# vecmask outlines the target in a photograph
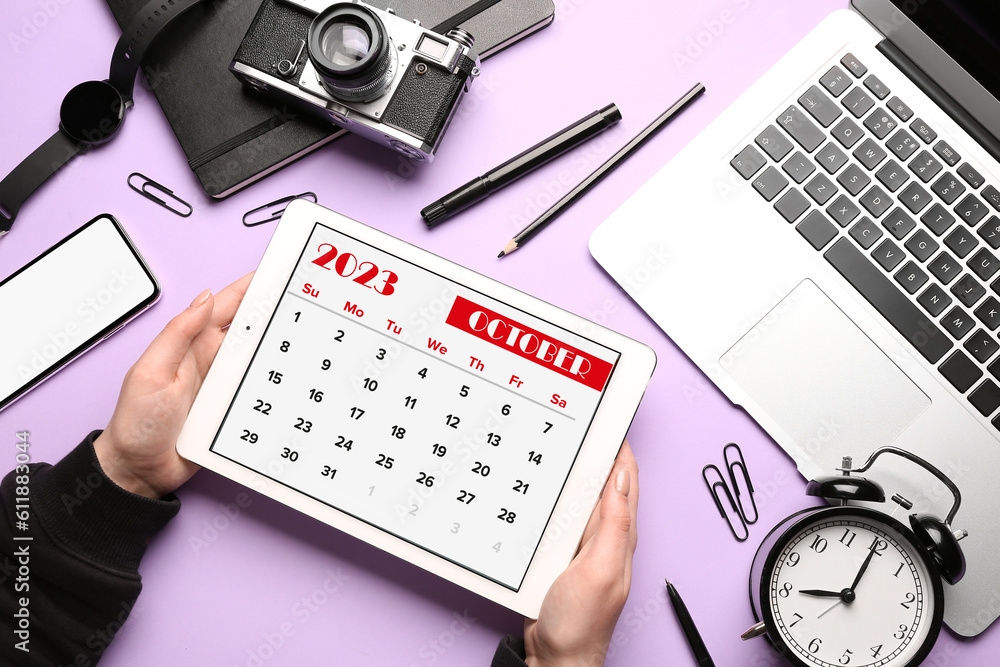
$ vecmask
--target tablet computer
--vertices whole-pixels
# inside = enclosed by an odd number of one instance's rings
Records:
[[[310,202],[293,201],[285,211],[183,428],[177,447],[182,456],[524,615],[535,618],[549,586],[571,560],[653,370],[656,357],[649,347]]]

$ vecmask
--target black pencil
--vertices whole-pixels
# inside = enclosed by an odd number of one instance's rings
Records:
[[[705,91],[705,87],[698,83],[661,115],[597,169],[582,181],[544,213],[513,237],[498,255],[498,259],[521,247],[532,237],[540,231],[602,179],[663,127],[692,101]]]
[[[668,594],[684,633],[699,667],[714,667],[714,663],[684,603],[676,589],[669,581],[665,580]]]

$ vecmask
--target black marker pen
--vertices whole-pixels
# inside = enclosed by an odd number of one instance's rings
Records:
[[[594,112],[481,176],[476,178],[421,210],[421,215],[429,228],[435,226],[456,213],[480,201],[501,188],[533,171],[574,147],[598,134],[620,120],[622,115],[614,103]]]

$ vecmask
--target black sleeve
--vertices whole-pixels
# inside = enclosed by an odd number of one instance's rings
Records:
[[[520,638],[509,635],[502,639],[496,651],[492,662],[491,667],[526,667],[524,641]]]
[[[124,491],[103,473],[92,444],[101,431],[95,431],[56,465],[40,464],[20,465],[0,482],[1,515],[0,540],[4,547],[0,573],[0,664],[27,667],[62,665],[95,665],[128,616],[142,587],[137,567],[151,538],[178,512],[181,503],[173,494],[162,500],[153,500]],[[22,449],[31,457],[33,443]]]

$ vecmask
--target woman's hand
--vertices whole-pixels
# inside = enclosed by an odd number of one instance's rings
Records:
[[[638,497],[638,467],[629,445],[624,441],[606,486],[585,530],[578,553],[566,570],[555,581],[545,597],[537,620],[528,619],[525,623],[525,643],[528,665],[535,667],[549,666],[598,667],[604,663],[615,626],[629,594],[632,560],[637,543],[636,520]]]
[[[126,374],[114,413],[107,427],[93,444],[104,473],[123,489],[152,498],[162,498],[189,479],[199,469],[196,465],[180,457],[174,448],[180,431],[194,400],[251,280],[252,272],[213,296],[208,289],[196,297],[191,306],[171,320]]]

